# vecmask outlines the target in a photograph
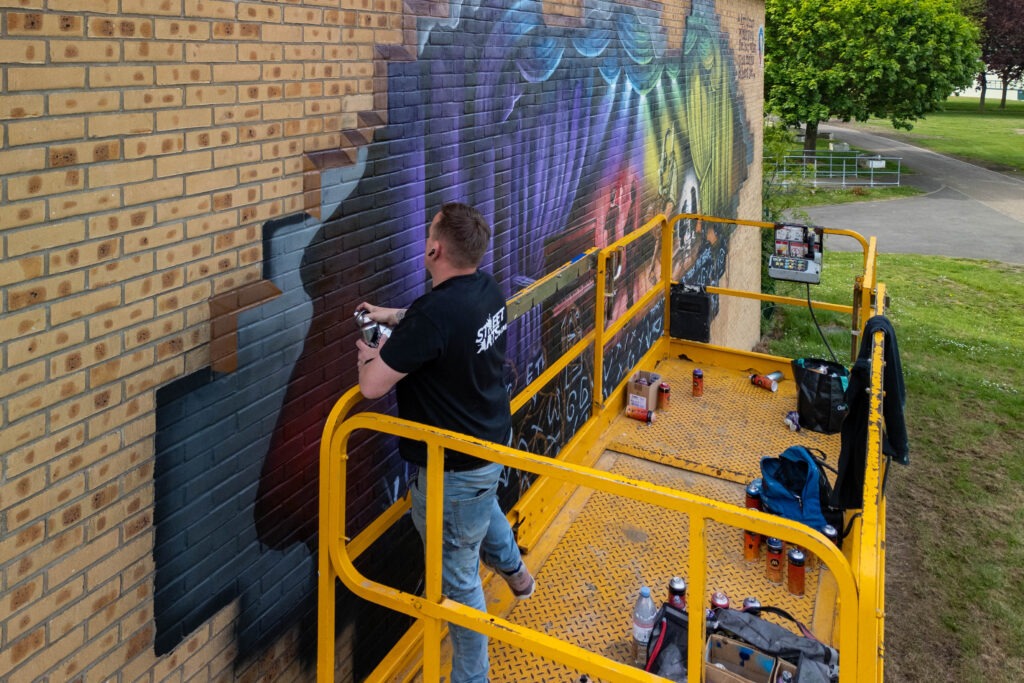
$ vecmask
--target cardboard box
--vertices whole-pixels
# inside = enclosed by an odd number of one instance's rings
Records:
[[[638,371],[630,380],[627,386],[627,405],[640,407],[652,411],[656,409],[658,388],[662,378],[656,373],[644,371]]]
[[[704,664],[706,683],[774,683],[773,675],[776,664],[776,658],[741,642],[713,633],[708,640],[705,653]]]
[[[777,659],[776,667],[772,679],[773,683],[783,683],[783,673],[787,672],[793,677],[789,680],[795,680],[797,668],[796,666],[782,659]]]

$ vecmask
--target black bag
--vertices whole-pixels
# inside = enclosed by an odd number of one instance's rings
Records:
[[[849,372],[846,367],[834,362],[812,358],[801,358],[792,360],[792,370],[798,393],[797,408],[801,427],[827,434],[839,432],[843,421],[849,410],[845,395],[849,380]]]
[[[763,652],[789,662],[797,667],[796,681],[812,683],[831,683],[838,680],[839,654],[837,650],[817,640],[806,627],[787,612],[778,608],[764,606],[747,611],[724,609],[715,610],[714,630],[738,639]],[[758,617],[757,612],[767,612],[779,615],[794,622],[803,635],[799,635],[779,625]]]
[[[656,615],[655,622],[648,644],[648,650],[645,670],[676,682],[683,683],[687,682],[688,622],[687,614],[665,603]]]

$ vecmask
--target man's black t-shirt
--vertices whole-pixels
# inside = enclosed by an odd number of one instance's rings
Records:
[[[503,376],[507,337],[505,300],[491,275],[478,271],[473,274],[450,278],[414,302],[381,350],[381,358],[391,369],[409,374],[397,383],[398,412],[402,418],[505,444],[510,434],[511,422],[509,399]],[[420,465],[426,465],[426,448],[423,442],[401,439],[399,453],[405,460]],[[446,470],[475,469],[487,462],[448,450],[445,461]]]

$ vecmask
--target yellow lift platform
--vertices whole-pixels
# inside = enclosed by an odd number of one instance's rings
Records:
[[[704,610],[713,591],[724,591],[736,607],[748,595],[789,612],[840,653],[840,683],[883,681],[885,499],[882,487],[887,460],[881,452],[882,332],[872,338],[870,405],[863,509],[846,511],[847,536],[841,550],[807,526],[744,507],[744,486],[760,474],[760,458],[799,444],[822,449],[834,467],[840,448],[839,436],[781,428],[782,415],[796,407],[795,382],[781,381],[776,393],[751,385],[749,374],[780,371],[791,380],[790,359],[669,337],[669,277],[662,277],[617,319],[606,325],[606,294],[621,255],[647,238],[660,250],[660,274],[672,273],[672,236],[678,221],[701,221],[763,229],[775,229],[775,224],[683,214],[670,220],[661,215],[621,240],[562,267],[508,302],[511,318],[589,277],[596,297],[590,330],[512,401],[513,414],[579,357],[590,354],[593,368],[602,368],[605,349],[614,336],[660,301],[665,305],[664,333],[607,396],[595,371],[592,415],[556,457],[541,456],[375,413],[354,412],[362,398],[356,387],[340,398],[325,426],[321,452],[318,681],[334,680],[334,594],[337,578],[357,595],[418,619],[367,681],[447,681],[446,621],[484,632],[490,637],[492,682],[621,681],[665,681],[632,665],[630,615],[640,585],[649,585],[658,605],[665,599],[669,578],[685,576],[690,610]],[[353,538],[345,534],[346,444],[352,432],[365,429],[425,440],[429,448],[428,491],[442,484],[440,449],[448,447],[538,475],[509,514],[538,588],[531,600],[515,601],[503,581],[484,571],[489,606],[486,614],[446,599],[440,589],[440,507],[428,496],[425,594],[416,596],[378,583],[359,573],[352,562],[409,509],[406,497]],[[765,578],[764,550],[757,562],[743,559],[743,529],[801,546],[815,559],[807,566],[805,595],[797,596]],[[877,281],[875,243],[848,231],[825,229],[824,233],[851,236],[864,247],[864,268],[853,284],[853,305],[816,302],[814,308],[849,313],[854,348],[867,319],[884,311],[885,287]],[[657,372],[673,388],[669,407],[648,424],[623,416],[627,381],[637,369]],[[690,619],[688,671],[702,672],[706,637],[704,620]],[[805,307],[806,301],[708,286],[710,293]],[[691,396],[691,376],[696,367],[704,372],[703,397]]]

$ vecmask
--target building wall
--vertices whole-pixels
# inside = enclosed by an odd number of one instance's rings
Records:
[[[509,295],[588,246],[607,244],[660,212],[690,211],[759,219],[763,4],[757,0],[709,2],[427,2],[420,0],[0,0],[0,401],[0,680],[304,680],[312,678],[317,451],[320,430],[330,405],[356,380],[352,312],[361,301],[404,306],[425,290],[421,247],[429,220],[443,201],[468,201],[480,207],[495,229],[486,265]],[[758,288],[759,262],[757,231],[690,223],[679,226],[673,275],[690,283]],[[589,368],[573,367],[517,419],[517,446],[551,454],[587,416]],[[525,387],[571,334],[584,304],[569,298],[530,314],[511,327],[510,386]],[[406,472],[389,441],[367,437],[354,447],[350,521],[358,529],[403,494]],[[402,623],[340,592],[337,680],[358,680],[373,668]],[[422,559],[415,532],[404,522],[364,562],[366,572],[416,591]],[[757,339],[757,304],[721,301],[717,306],[713,341],[748,347]],[[612,380],[648,342],[662,319],[654,313],[616,342],[604,372]],[[615,306],[627,306],[653,264],[631,254]],[[512,501],[529,481],[508,480],[502,499]]]

